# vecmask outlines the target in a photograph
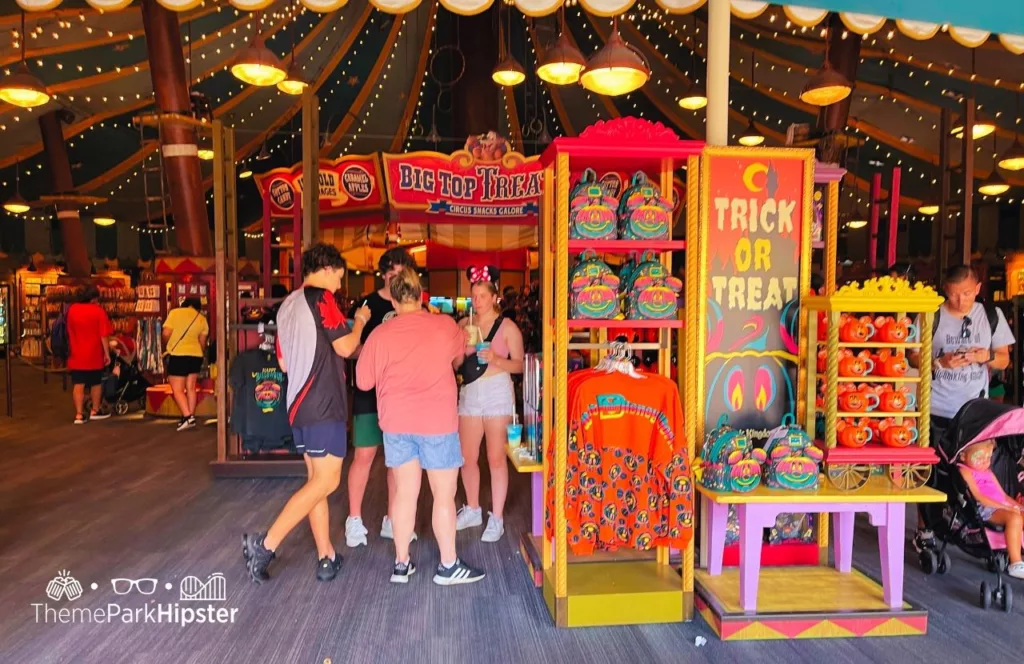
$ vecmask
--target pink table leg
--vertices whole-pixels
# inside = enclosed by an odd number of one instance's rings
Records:
[[[883,593],[885,602],[893,609],[902,608],[903,600],[903,584],[906,505],[902,503],[886,503],[885,509],[884,523],[875,523],[878,530],[878,535],[883,583]]]
[[[536,472],[532,474],[531,481],[532,507],[532,534],[539,537],[543,535],[543,516],[544,510],[543,473]]]
[[[740,604],[744,611],[756,611],[764,524],[769,518],[773,521],[780,510],[778,505],[739,504],[737,510],[740,533]]]
[[[703,514],[707,516],[710,526],[708,560],[708,571],[710,575],[717,576],[722,573],[724,550],[728,519],[728,505],[713,502],[704,497]]]
[[[833,515],[834,536],[834,548],[835,568],[842,573],[851,573],[855,512],[840,512]]]

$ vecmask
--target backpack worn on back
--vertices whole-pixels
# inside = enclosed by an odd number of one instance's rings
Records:
[[[984,301],[978,301],[983,306],[990,328],[991,334],[993,338],[998,325],[998,314],[996,306]],[[935,316],[933,329],[938,329],[940,320],[942,313],[942,307],[940,306]]]
[[[70,344],[67,327],[67,311],[63,311],[54,322],[50,330],[49,343],[51,354],[59,360],[66,362],[70,355]]]

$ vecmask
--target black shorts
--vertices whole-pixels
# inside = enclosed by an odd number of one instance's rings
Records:
[[[292,426],[293,441],[298,454],[305,454],[311,457],[323,457],[329,454],[336,457],[344,458],[347,450],[347,423],[342,421],[323,421],[303,426]]]
[[[203,358],[200,356],[177,356],[171,355],[168,359],[166,367],[166,372],[168,376],[183,377],[194,374],[199,374],[203,363]]]
[[[96,370],[70,370],[71,380],[73,385],[83,385],[87,388],[102,384],[104,369],[98,369]]]

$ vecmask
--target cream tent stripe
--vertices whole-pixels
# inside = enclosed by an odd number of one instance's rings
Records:
[[[690,14],[706,4],[707,0],[657,0],[657,4],[663,9],[670,14]]]
[[[634,4],[636,0],[579,0],[580,5],[589,13],[601,17],[608,17],[617,16],[629,10]]]
[[[769,3],[758,0],[731,0],[731,12],[737,17],[749,20],[759,17],[767,8]]]
[[[932,38],[941,28],[941,24],[919,21],[897,19],[895,22],[901,33],[915,40],[923,41]]]
[[[968,28],[958,28],[954,26],[950,26],[948,32],[953,39],[960,44],[969,48],[976,48],[986,42],[991,33],[986,31]]]
[[[467,16],[479,14],[488,9],[493,4],[494,0],[440,0],[441,5],[446,9],[456,14]]]
[[[518,10],[525,15],[531,17],[542,17],[554,13],[558,8],[562,6],[564,0],[514,0],[514,4]],[[700,3],[706,0],[699,0]]]
[[[845,26],[853,32],[862,35],[867,35],[875,33],[885,25],[886,18],[882,16],[877,16],[866,14],[844,12],[840,12],[840,17]]]
[[[828,10],[794,5],[787,5],[782,8],[786,16],[798,26],[811,28],[819,24],[828,14]]]

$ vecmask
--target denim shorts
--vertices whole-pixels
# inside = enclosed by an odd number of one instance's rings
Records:
[[[459,468],[464,464],[458,432],[447,434],[437,435],[399,434],[383,432],[383,441],[386,467],[391,468],[399,467],[412,460],[417,459],[424,470],[439,470]]]

